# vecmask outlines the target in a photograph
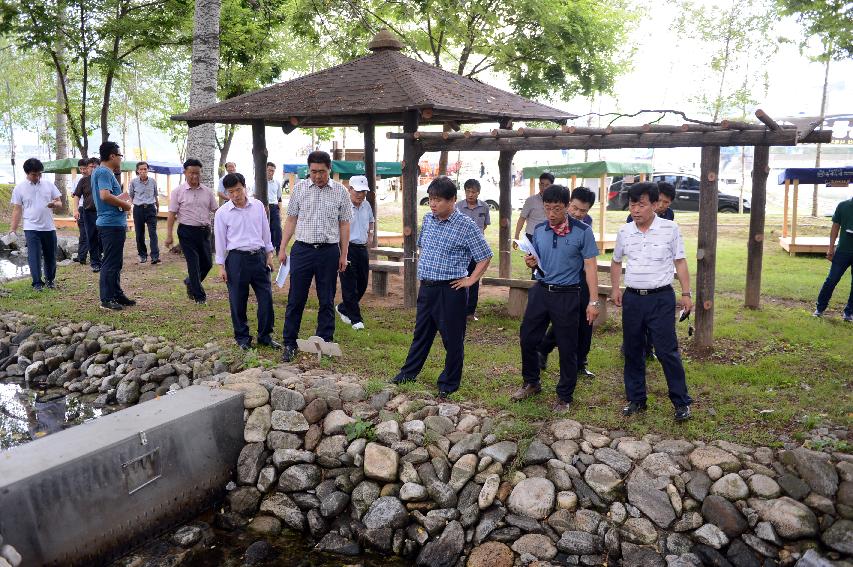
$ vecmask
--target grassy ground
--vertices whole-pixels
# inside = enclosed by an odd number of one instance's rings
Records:
[[[842,281],[830,307],[831,316],[819,321],[810,316],[814,298],[826,274],[828,263],[818,256],[792,258],[780,250],[774,230],[782,221],[769,218],[764,262],[762,310],[749,312],[741,307],[745,274],[747,216],[721,215],[717,280],[719,295],[715,314],[717,347],[710,357],[695,357],[684,328],[679,328],[691,394],[695,400],[695,419],[684,426],[675,426],[660,366],[653,362],[648,371],[650,410],[645,416],[627,422],[617,414],[624,398],[619,351],[621,328],[618,313],[594,334],[590,366],[599,376],[579,383],[571,416],[585,423],[640,435],[648,432],[702,439],[722,438],[749,443],[776,443],[782,434],[803,438],[812,428],[831,424],[849,426],[853,412],[851,400],[853,325],[840,322],[839,314],[849,286],[849,276]],[[43,323],[61,318],[111,323],[140,333],[157,335],[189,345],[218,341],[226,352],[237,355],[233,346],[225,285],[216,280],[216,267],[206,283],[209,305],[199,308],[187,301],[181,281],[186,273],[182,258],[167,253],[161,266],[136,265],[134,240],[128,238],[122,283],[128,295],[139,300],[138,307],[115,314],[97,308],[97,276],[79,265],[60,268],[57,291],[35,294],[26,280],[9,283],[10,295],[0,299],[0,310],[16,309],[37,315]],[[543,377],[544,393],[537,399],[513,404],[508,397],[520,383],[519,320],[506,316],[504,294],[499,288],[486,288],[479,312],[480,321],[469,326],[463,384],[454,399],[476,402],[504,413],[500,423],[506,437],[528,438],[550,414],[557,371],[556,356]],[[366,377],[370,391],[379,390],[404,362],[411,339],[415,311],[401,307],[399,290],[386,299],[365,296],[367,331],[357,332],[338,324],[336,337],[346,354],[341,360],[322,364]],[[403,386],[402,391],[434,391],[434,381],[443,366],[444,351],[437,339],[418,384]],[[679,214],[692,267],[697,214]],[[311,298],[305,311],[301,336],[309,336],[316,325],[316,299]],[[265,349],[247,356],[248,364],[274,363],[278,353]],[[274,291],[278,330],[281,326],[287,289]],[[804,228],[815,234],[828,233],[828,221],[819,218]],[[513,272],[525,278],[520,254],[513,254]],[[399,231],[399,220],[381,220],[380,228]],[[622,213],[607,213],[614,233]],[[492,228],[487,235],[496,250],[496,229]],[[849,450],[850,446],[840,442],[838,449]]]

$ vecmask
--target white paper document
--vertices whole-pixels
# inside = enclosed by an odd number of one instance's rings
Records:
[[[533,245],[525,235],[519,239],[513,241],[519,249],[526,254],[531,254],[535,259],[537,263],[539,271],[545,276],[544,268],[543,270],[541,261]]]
[[[278,271],[276,279],[276,284],[279,288],[283,288],[285,284],[287,276],[290,270],[289,261],[289,256],[284,263],[282,263]]]

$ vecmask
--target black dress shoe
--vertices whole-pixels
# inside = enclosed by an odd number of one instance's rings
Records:
[[[119,311],[123,309],[122,305],[114,301],[107,301],[101,303],[101,308],[107,310]]]
[[[398,385],[410,382],[415,382],[417,377],[409,377],[401,375],[394,376],[394,378],[390,380],[390,383]]]
[[[681,407],[676,407],[675,412],[675,422],[683,422],[689,420],[692,416],[690,406],[679,406]]]
[[[238,343],[238,346],[241,350],[246,351],[250,350],[252,348],[251,343],[251,342],[247,343]]]
[[[283,350],[282,359],[283,362],[290,362],[296,358],[298,352],[296,348],[292,347],[285,346]]]
[[[115,299],[115,302],[123,306],[134,306],[138,303],[136,301],[129,298],[125,296],[120,296]]]
[[[537,352],[539,368],[541,370],[545,370],[547,367],[548,354],[538,351]]]
[[[596,375],[585,367],[583,367],[578,370],[577,375],[579,377],[588,378],[590,379],[595,378]]]
[[[161,260],[158,258],[152,258],[151,263],[153,265],[155,265],[161,263]]]
[[[643,412],[647,411],[647,406],[645,402],[638,402],[632,401],[622,409],[622,415],[627,417]]]
[[[49,289],[56,289],[56,286],[54,281],[47,281],[46,283],[46,287]]]
[[[448,401],[450,394],[451,396],[451,392],[445,391],[439,391],[438,398],[441,401]]]
[[[258,341],[258,344],[271,348],[276,349],[280,349],[282,348],[282,344],[272,339],[267,340],[269,341]]]

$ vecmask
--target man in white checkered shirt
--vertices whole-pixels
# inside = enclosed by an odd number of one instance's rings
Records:
[[[636,183],[628,189],[630,211],[633,221],[621,227],[618,233],[611,265],[612,298],[615,304],[622,307],[624,354],[624,380],[628,404],[621,413],[627,417],[646,410],[646,396],[644,343],[647,329],[650,333],[655,350],[666,377],[670,399],[675,407],[675,419],[679,422],[689,419],[692,400],[688,394],[685,374],[678,348],[675,326],[675,299],[672,284],[674,263],[681,289],[681,304],[686,313],[692,309],[689,274],[681,236],[677,223],[656,216],[655,208],[660,193],[656,183]],[[628,257],[625,279],[626,286],[624,296],[620,288],[622,260]]]
[[[334,301],[337,285],[337,273],[346,271],[352,209],[348,191],[342,184],[329,179],[331,168],[331,159],[328,153],[314,150],[308,157],[309,179],[301,181],[294,187],[288,206],[279,255],[281,263],[290,262],[290,284],[283,331],[283,360],[288,363],[295,357],[302,316],[311,284],[314,279],[319,304],[316,335],[329,342],[333,341],[335,324]],[[295,234],[295,240],[288,260],[287,245]]]

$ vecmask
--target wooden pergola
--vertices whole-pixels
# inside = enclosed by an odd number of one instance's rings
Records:
[[[505,127],[487,132],[421,132],[387,133],[390,139],[403,139],[405,155],[417,157],[429,151],[499,151],[500,195],[500,229],[499,274],[502,279],[510,276],[509,218],[510,214],[511,167],[516,152],[526,150],[649,148],[701,147],[701,177],[695,296],[696,330],[696,345],[700,348],[712,348],[717,234],[718,196],[717,185],[721,146],[755,146],[755,153],[752,177],[752,204],[750,216],[745,304],[747,308],[759,308],[764,232],[767,177],[769,173],[769,146],[794,146],[800,143],[829,143],[831,131],[798,131],[797,126],[781,126],[760,109],[755,113],[761,124],[727,121],[718,124],[690,123],[679,125],[614,126],[605,128],[564,126],[560,129],[520,128],[515,130]],[[414,200],[414,191],[405,189],[417,187],[416,173],[404,171],[404,200]]]

